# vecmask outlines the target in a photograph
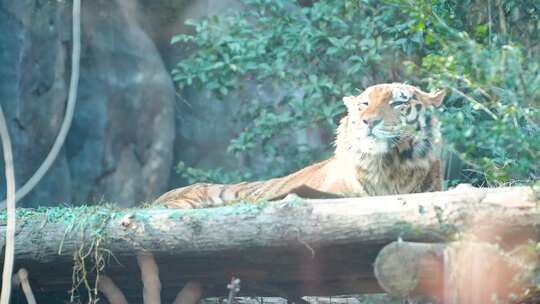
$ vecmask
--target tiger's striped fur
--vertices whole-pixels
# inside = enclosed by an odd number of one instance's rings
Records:
[[[348,113],[341,121],[337,130],[336,149],[333,157],[302,169],[287,176],[264,181],[246,182],[230,185],[200,183],[170,191],[158,198],[155,202],[171,208],[201,208],[218,206],[239,201],[248,201],[271,200],[302,189],[311,189],[316,192],[361,196],[400,194],[441,190],[442,184],[440,162],[435,151],[437,130],[435,118],[429,114],[428,107],[440,105],[444,97],[444,92],[426,93],[413,86],[397,83],[373,85],[359,95],[343,97]]]

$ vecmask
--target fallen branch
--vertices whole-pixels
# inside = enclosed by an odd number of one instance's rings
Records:
[[[144,304],[161,304],[161,284],[159,276],[159,269],[157,265],[153,255],[149,253],[137,252],[137,259],[138,263],[141,273],[141,278],[143,285],[143,296]]]
[[[203,293],[203,289],[201,285],[197,282],[189,282],[185,284],[185,285],[177,295],[173,303],[174,304],[197,304],[201,298]]]
[[[122,292],[109,277],[105,275],[101,275],[99,279],[98,286],[99,291],[103,293],[108,302],[112,304],[126,304],[128,303],[123,293]]]
[[[21,268],[13,277],[12,282],[13,282],[13,286],[22,286],[23,292],[25,296],[26,300],[28,304],[36,304],[36,301],[29,282],[28,277],[28,272],[25,268]]]

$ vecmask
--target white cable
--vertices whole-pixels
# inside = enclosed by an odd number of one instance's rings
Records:
[[[15,195],[15,202],[19,201],[24,197],[36,186],[53,164],[62,147],[68,132],[70,128],[74,112],[78,87],[80,58],[80,49],[81,45],[80,36],[80,0],[73,0],[73,41],[71,71],[71,77],[65,116],[59,132],[51,149],[48,155],[34,174],[22,187],[18,189]],[[5,200],[0,203],[0,208],[4,208],[6,202]]]
[[[13,166],[13,159],[11,142],[4,114],[0,105],[0,133],[4,157],[6,181],[7,205],[7,224],[5,242],[5,253],[2,278],[2,285],[0,297],[0,304],[9,304],[9,302],[11,291],[14,256],[15,219],[15,180]]]

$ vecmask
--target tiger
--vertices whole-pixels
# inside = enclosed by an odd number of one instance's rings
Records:
[[[353,196],[373,196],[438,191],[442,190],[441,162],[437,152],[440,145],[438,123],[433,114],[432,108],[441,106],[445,94],[444,89],[428,93],[412,85],[400,83],[384,83],[371,86],[356,96],[346,96],[342,98],[347,110],[346,114],[340,121],[336,132],[335,151],[332,157],[306,167],[289,175],[268,180],[230,184],[220,184],[200,183],[172,190],[159,197],[154,203],[170,208],[206,208],[220,206],[241,201],[250,202],[278,200],[292,193],[307,198]]]

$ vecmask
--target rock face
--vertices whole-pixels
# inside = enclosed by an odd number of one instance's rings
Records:
[[[136,17],[136,2],[99,0],[95,1],[82,1],[82,47],[79,92],[74,120],[65,145],[53,167],[38,186],[18,206],[52,205],[65,202],[74,204],[110,201],[125,206],[152,199],[165,190],[172,162],[172,146],[175,138],[174,123],[174,91],[172,81],[154,44],[142,29]],[[49,151],[63,119],[70,70],[71,8],[68,2],[38,0],[21,2],[1,0],[0,7],[0,102],[6,114],[14,146],[17,185],[21,186],[33,173]],[[5,187],[2,179],[2,196],[5,196]]]
[[[225,152],[229,142],[247,125],[236,117],[240,99],[235,92],[221,102],[206,92],[194,89],[185,92],[181,102],[176,103],[174,88],[169,71],[177,62],[186,56],[185,49],[168,43],[173,35],[190,31],[184,24],[185,20],[242,8],[238,0],[94,0],[82,2],[82,46],[79,87],[74,119],[65,144],[54,165],[38,185],[19,205],[28,207],[62,204],[92,204],[100,202],[113,202],[123,206],[131,206],[141,202],[151,200],[169,188],[180,186],[177,174],[170,178],[173,166],[181,160],[192,166],[236,168],[241,160],[232,157]],[[63,120],[71,67],[71,1],[30,0],[26,1],[0,0],[0,103],[7,117],[15,153],[16,182],[19,188],[29,179],[49,152]],[[2,166],[0,169],[0,197],[5,198],[5,185]]]
[[[153,198],[165,189],[172,160],[172,144],[174,140],[174,91],[171,79],[153,43],[140,27],[133,15],[135,10],[120,1],[101,0],[83,2],[84,17],[82,27],[85,31],[83,41],[87,44],[81,57],[80,102],[72,129],[85,136],[71,136],[67,145],[67,151],[70,162],[70,170],[74,176],[72,188],[77,190],[72,193],[74,201],[97,200],[101,198],[125,205]]]
[[[62,19],[65,5],[55,1],[47,1],[43,3],[36,1],[1,1],[0,6],[0,49],[0,100],[8,122],[8,126],[13,143],[16,179],[19,186],[32,175],[49,150],[61,124],[67,95],[66,76],[66,51],[62,29],[64,25]],[[70,197],[70,176],[65,153],[61,152],[53,167],[34,192],[28,196],[27,200],[47,204],[51,202],[68,202]],[[5,183],[2,169],[1,180],[2,197],[5,197]]]
[[[221,167],[228,169],[237,169],[244,164],[245,160],[236,158],[227,153],[227,148],[231,139],[235,138],[243,129],[247,123],[238,117],[238,111],[247,96],[240,96],[241,92],[233,92],[223,100],[219,100],[207,91],[198,89],[183,90],[182,100],[176,104],[176,137],[174,145],[174,164],[182,161],[191,166],[207,169]],[[211,15],[219,15],[243,8],[239,0],[192,0],[176,1],[152,0],[140,0],[145,11],[153,13],[145,15],[145,28],[156,44],[163,56],[165,62],[171,69],[182,59],[190,54],[177,44],[173,45],[170,44],[171,37],[177,34],[192,32],[192,29],[183,23],[188,19],[195,19]],[[180,186],[184,181],[180,180],[178,175],[173,174],[168,187],[173,188]],[[247,90],[251,92],[256,92],[256,90]]]

